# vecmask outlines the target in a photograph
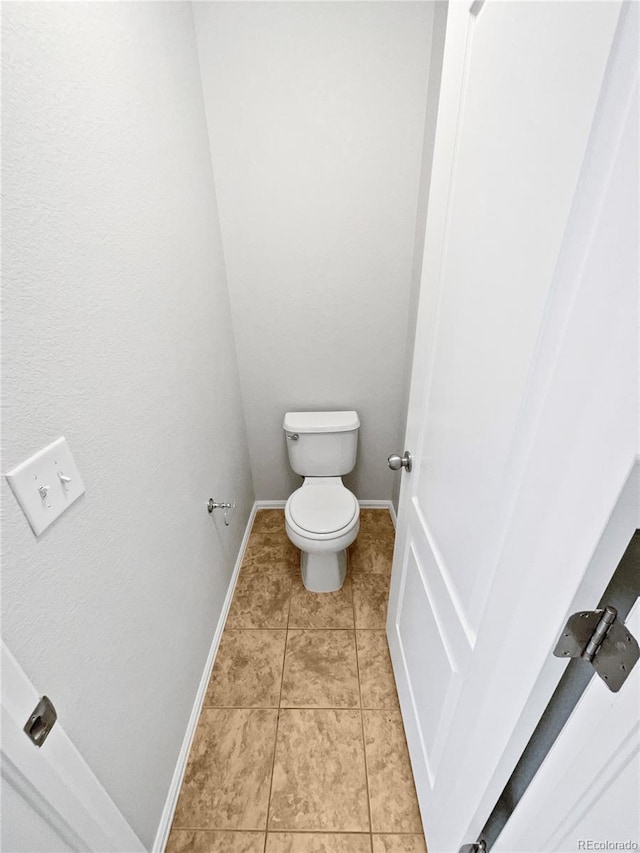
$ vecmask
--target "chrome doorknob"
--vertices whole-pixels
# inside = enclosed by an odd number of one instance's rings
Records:
[[[408,472],[410,472],[412,468],[412,456],[409,451],[405,451],[404,455],[401,457],[397,455],[392,455],[388,457],[388,466],[393,470],[399,470],[403,468]]]

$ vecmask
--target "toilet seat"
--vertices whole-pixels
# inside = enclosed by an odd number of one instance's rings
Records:
[[[332,539],[342,535],[358,521],[359,507],[356,497],[343,485],[341,478],[326,478],[307,478],[301,487],[290,496],[285,507],[286,520],[293,530],[305,538],[321,540]]]

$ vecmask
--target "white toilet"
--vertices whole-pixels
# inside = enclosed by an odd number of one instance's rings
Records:
[[[359,422],[356,411],[341,412],[290,412],[285,415],[284,425],[289,459],[292,469],[304,478],[304,482],[287,500],[285,508],[286,532],[292,543],[301,550],[301,570],[304,586],[312,592],[331,592],[341,588],[346,574],[346,548],[355,541],[359,528],[359,505],[355,496],[343,484],[341,478],[355,467]]]

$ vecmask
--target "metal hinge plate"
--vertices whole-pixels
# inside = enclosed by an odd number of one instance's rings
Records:
[[[617,613],[614,607],[606,607],[602,610],[577,612],[570,617],[554,650],[554,656],[574,658],[580,657],[590,662],[612,692],[618,692],[626,680],[630,672],[640,657],[640,646],[623,622],[616,620]]]
[[[38,747],[42,746],[47,737],[54,725],[57,719],[57,713],[53,704],[47,696],[43,696],[30,716],[23,729],[32,742]]]
[[[480,841],[475,843],[463,845],[460,849],[459,853],[487,853],[487,849],[485,841],[481,839]]]

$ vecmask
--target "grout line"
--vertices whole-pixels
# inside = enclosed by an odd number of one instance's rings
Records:
[[[278,737],[281,709],[282,690],[283,688],[286,659],[286,653],[288,644],[289,632],[289,626],[293,588],[293,583],[289,590],[289,596],[287,614],[285,643],[283,652],[281,680],[276,721],[276,727],[273,757],[269,790],[267,802],[267,809],[265,835],[263,853],[266,853],[268,837],[269,820],[271,800],[273,788],[273,780],[275,767]]]
[[[369,839],[370,849],[373,849],[372,833],[373,829],[371,809],[371,802],[369,784],[369,777],[367,761],[363,708],[361,689],[360,670],[357,639],[357,635],[355,625],[356,622],[355,601],[352,594],[352,602],[354,621],[354,641],[356,648],[356,663],[360,704],[360,711],[362,738],[366,790],[369,825]],[[347,567],[350,568],[350,555],[347,553]]]
[[[265,834],[276,835],[287,834],[314,835],[318,834],[325,835],[335,835],[362,836],[381,835],[399,837],[416,837],[423,838],[423,834],[418,832],[379,832],[373,833],[361,831],[345,830],[327,830],[323,828],[313,829],[305,829],[297,828],[293,829],[279,828],[275,830],[266,831],[261,829],[245,829],[204,826],[186,826],[182,827],[177,827],[175,831],[185,831],[238,833],[249,834]]]
[[[205,709],[212,710],[266,710],[307,711],[322,711],[326,710],[354,712],[362,710],[380,712],[384,712],[399,711],[397,706],[390,707],[368,706],[362,707],[359,705],[355,706],[317,705],[298,705],[294,706],[282,705],[278,706],[270,705],[261,706],[253,705],[207,705]]]
[[[290,626],[288,630],[295,631],[352,631],[356,630],[358,631],[385,632],[385,627],[371,628],[354,627],[353,625],[322,627],[324,626],[307,626],[294,624]],[[233,630],[270,630],[274,631],[279,630],[285,630],[281,628],[246,628],[246,629],[238,627]]]
[[[224,828],[207,826],[203,827],[199,826],[182,826],[176,828],[176,831],[190,831],[218,833],[222,832],[229,833],[258,834],[265,834],[265,830],[258,829]],[[190,847],[189,850],[194,849]]]

